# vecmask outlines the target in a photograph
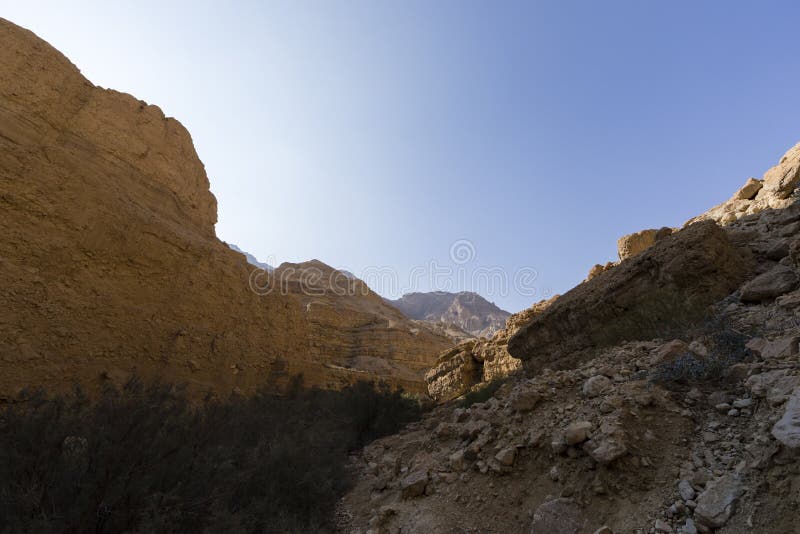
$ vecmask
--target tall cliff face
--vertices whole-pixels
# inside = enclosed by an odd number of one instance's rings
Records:
[[[251,265],[215,237],[216,202],[188,132],[175,120],[164,116],[160,109],[125,94],[92,86],[63,55],[30,32],[0,18],[0,269],[4,281],[0,290],[0,397],[12,397],[20,387],[41,386],[60,390],[77,381],[92,388],[106,380],[121,381],[131,374],[189,384],[191,391],[248,392],[269,381],[280,387],[293,374],[302,373],[307,384],[335,387],[358,378],[383,378],[411,389],[423,390],[422,372],[451,341],[420,329],[372,296],[309,295],[277,291],[259,295],[250,288]],[[353,355],[368,355],[371,365],[361,368]],[[329,342],[328,332],[338,329],[338,338]]]
[[[465,292],[453,293],[437,291],[425,293],[409,293],[398,299],[390,302],[407,316],[413,319],[439,323],[453,324],[466,332],[479,337],[491,337],[496,332],[504,327],[507,319],[512,315],[508,312],[503,310],[474,292]]]

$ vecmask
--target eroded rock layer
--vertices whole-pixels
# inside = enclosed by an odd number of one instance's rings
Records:
[[[122,382],[131,374],[189,384],[191,391],[248,392],[265,383],[284,384],[291,375],[302,373],[307,384],[335,387],[358,378],[380,378],[423,392],[422,373],[451,341],[412,324],[370,292],[306,294],[290,291],[258,294],[250,288],[251,265],[215,237],[216,202],[188,132],[174,119],[165,117],[160,109],[126,94],[93,86],[63,55],[30,32],[0,18],[0,274],[0,395],[9,399],[23,386],[63,389],[77,382],[93,388],[108,380]]]

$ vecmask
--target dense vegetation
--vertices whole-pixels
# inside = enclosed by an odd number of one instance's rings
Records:
[[[419,404],[382,384],[358,383],[342,391],[303,390],[297,383],[285,397],[263,392],[251,398],[234,398],[223,401],[210,400],[193,407],[178,388],[163,385],[145,386],[134,379],[121,390],[110,389],[94,402],[78,391],[68,396],[49,397],[40,392],[26,402],[0,409],[0,532],[317,532],[331,530],[335,504],[348,485],[346,462],[349,452],[375,438],[393,432],[421,415]]]

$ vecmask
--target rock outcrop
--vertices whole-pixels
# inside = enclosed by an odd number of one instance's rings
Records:
[[[620,261],[638,254],[651,247],[659,240],[672,234],[673,228],[665,227],[660,229],[647,229],[624,236],[619,239],[617,244],[618,250],[618,254]]]
[[[603,534],[613,532],[702,533],[797,532],[796,511],[800,505],[797,462],[800,445],[800,291],[796,283],[800,245],[800,202],[735,218],[723,229],[711,220],[692,224],[600,273],[537,312],[517,318],[509,344],[510,354],[527,358],[525,372],[515,373],[497,389],[488,390],[483,403],[445,402],[400,433],[374,442],[352,464],[361,479],[340,504],[347,533],[378,525],[378,532],[426,531],[573,532]],[[471,356],[477,343],[453,350],[428,377],[430,386],[459,389],[458,375],[474,377],[480,362]],[[425,492],[412,501],[402,501],[403,473],[426,472]],[[791,165],[782,166],[773,182],[782,184],[791,177]],[[697,311],[700,322],[685,321]],[[760,195],[757,188],[739,196]]]
[[[30,32],[0,18],[0,268],[4,282],[0,290],[0,397],[12,398],[22,386],[64,389],[77,382],[92,390],[106,381],[121,382],[131,374],[188,384],[191,392],[247,393],[268,382],[279,388],[293,375],[303,373],[306,384],[335,387],[359,378],[381,378],[417,391],[424,391],[423,370],[434,362],[436,354],[452,344],[449,339],[422,329],[369,292],[343,296],[334,293],[306,294],[294,290],[262,292],[251,289],[253,266],[215,237],[216,202],[188,132],[174,119],[165,117],[160,109],[126,94],[93,86],[63,55]]]
[[[558,298],[557,296],[545,301],[541,301],[530,308],[509,317],[504,328],[496,333],[491,339],[468,340],[446,351],[439,355],[436,365],[427,372],[425,378],[428,385],[428,392],[431,397],[439,401],[448,400],[462,395],[481,384],[509,375],[522,368],[522,362],[509,354],[507,349],[508,339],[522,326],[553,303]]]
[[[496,332],[504,327],[506,321],[512,314],[501,309],[478,294],[473,292],[465,292],[453,293],[437,291],[425,293],[416,292],[407,294],[399,299],[389,301],[409,318],[437,323],[451,324],[477,337],[491,337]]]
[[[670,325],[680,322],[685,324],[702,316],[707,306],[729,294],[746,279],[750,271],[748,258],[732,244],[725,232],[711,220],[692,225],[658,241],[650,248],[581,284],[565,294],[511,337],[508,343],[509,353],[535,367],[553,364],[562,356],[587,348],[611,345],[624,340],[646,339],[655,335]]]
[[[792,196],[800,180],[800,142],[786,152],[777,165],[766,171],[761,180],[748,178],[745,184],[727,201],[714,207],[703,214],[688,221],[687,225],[700,220],[714,220],[723,225],[727,225],[747,215],[753,215],[768,209],[782,209],[794,203]]]

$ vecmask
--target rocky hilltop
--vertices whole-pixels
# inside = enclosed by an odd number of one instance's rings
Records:
[[[283,290],[262,291],[282,284],[272,275],[258,278],[258,292],[251,289],[253,266],[215,237],[216,201],[187,129],[157,108],[129,95],[93,86],[66,57],[30,32],[0,18],[0,268],[4,282],[0,290],[0,398],[14,398],[22,386],[59,390],[78,382],[92,390],[106,381],[123,382],[130,374],[187,383],[193,392],[246,393],[267,382],[279,387],[293,375],[303,373],[306,384],[336,388],[357,378],[380,378],[416,391],[424,390],[422,373],[452,341],[408,320],[370,292],[306,291],[295,283],[307,266],[295,266]],[[330,267],[316,263],[305,278],[324,285],[317,272],[332,273]]]
[[[800,148],[797,144],[761,180],[749,179],[731,200],[688,222],[683,228],[644,231],[620,240],[620,261],[594,269],[589,279],[561,296],[512,318],[495,345],[465,344],[445,352],[427,377],[431,394],[446,401],[403,432],[371,444],[352,462],[361,479],[340,505],[341,530],[345,532],[528,532],[532,534],[605,534],[635,532],[694,534],[796,533],[800,494],[800,197]],[[499,388],[479,389],[492,365],[488,354],[502,354],[509,375]],[[474,394],[461,400],[450,400],[471,389]]]
[[[478,294],[473,292],[464,292],[454,293],[437,291],[424,293],[420,292],[409,293],[396,300],[389,301],[409,318],[437,323],[451,324],[476,337],[490,337],[505,327],[506,320],[510,317],[510,313],[501,309]]]

